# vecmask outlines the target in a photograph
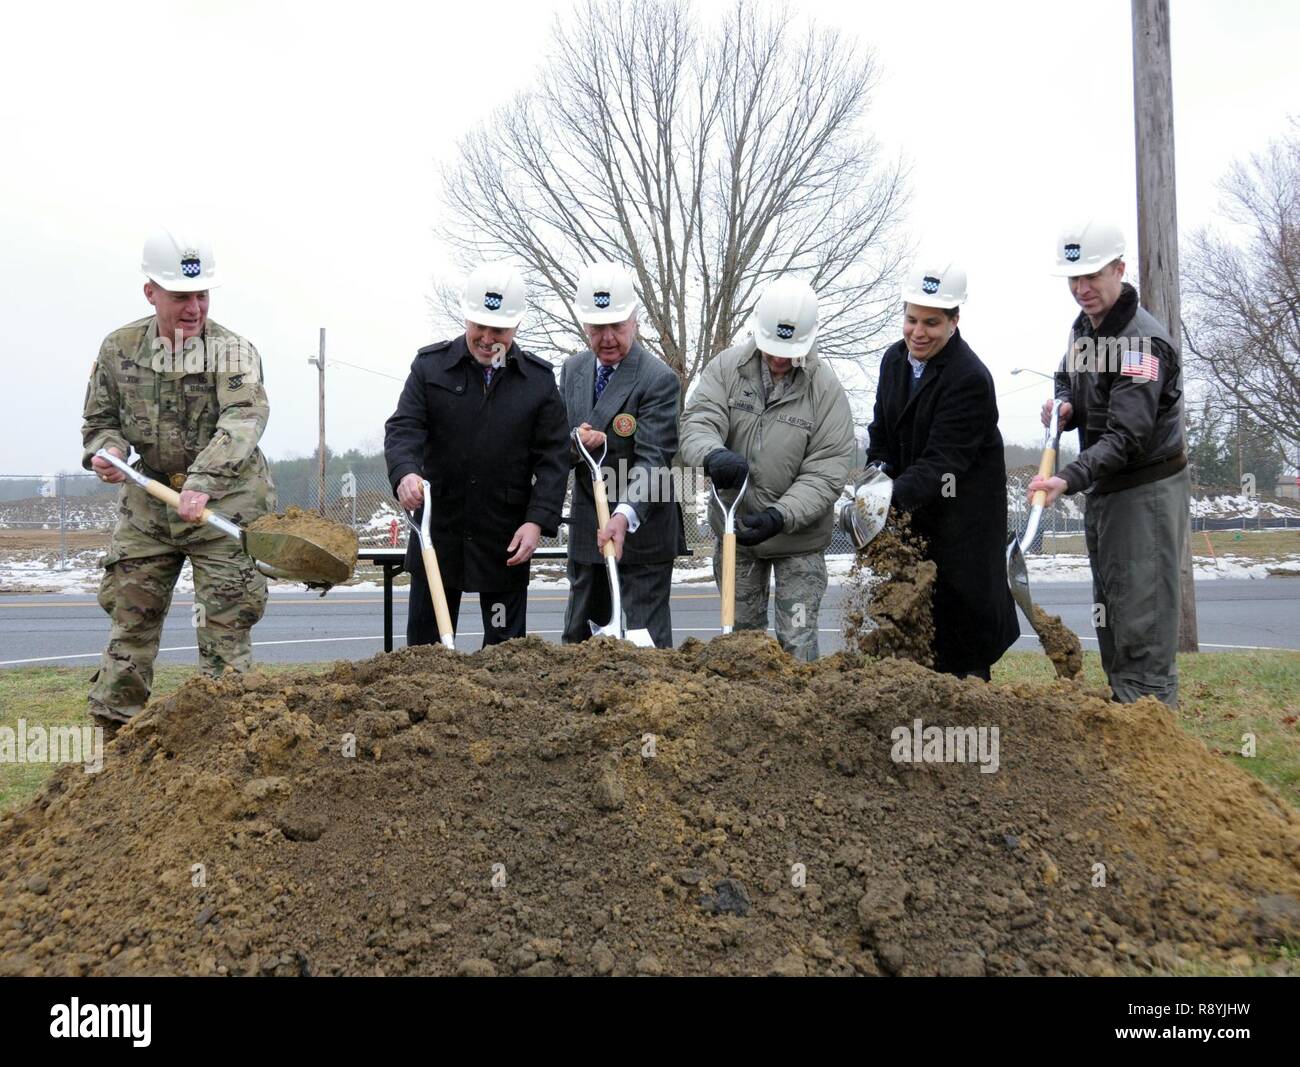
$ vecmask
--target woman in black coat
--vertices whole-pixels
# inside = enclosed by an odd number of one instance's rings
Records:
[[[956,264],[915,270],[904,287],[904,338],[889,348],[882,359],[867,457],[868,462],[881,462],[894,480],[892,505],[911,513],[913,529],[928,540],[928,556],[938,567],[934,601],[936,670],[988,679],[990,668],[1019,636],[1019,627],[1006,576],[1007,507],[1005,462],[992,376],[958,331],[959,308],[966,296],[966,275]]]

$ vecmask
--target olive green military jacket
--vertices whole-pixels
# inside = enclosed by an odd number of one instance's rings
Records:
[[[749,484],[737,516],[775,507],[785,520],[783,532],[749,550],[761,558],[772,558],[825,550],[833,537],[834,507],[844,490],[856,450],[852,413],[842,386],[831,367],[812,349],[803,367],[791,368],[792,380],[780,399],[765,406],[760,367],[761,356],[751,338],[718,354],[707,364],[688,402],[680,427],[680,458],[686,466],[701,466],[711,451],[724,447],[745,456],[750,468]],[[722,532],[722,517],[716,502],[710,497],[710,523],[716,535]]]
[[[275,508],[274,488],[266,461],[258,445],[270,414],[257,350],[240,336],[208,319],[202,336],[191,341],[176,355],[159,343],[156,317],[148,316],[115,331],[104,340],[90,376],[83,414],[83,467],[90,469],[92,455],[101,448],[116,447],[128,455],[132,446],[139,455],[135,468],[176,488],[208,494],[213,508],[242,525]],[[137,528],[154,537],[183,541],[212,536],[216,531],[183,523],[173,511],[128,481],[120,499],[123,516]]]

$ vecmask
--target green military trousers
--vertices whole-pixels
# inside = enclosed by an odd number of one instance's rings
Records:
[[[227,536],[207,536],[209,530],[198,528],[193,540],[169,543],[147,535],[123,518],[115,529],[98,598],[112,622],[109,640],[88,695],[89,711],[99,717],[123,722],[143,709],[151,691],[155,658],[176,582],[186,558],[190,559],[195,584],[194,605],[189,617],[196,634],[201,670],[212,676],[248,669],[251,663],[251,627],[263,618],[267,594],[266,580],[237,542]]]

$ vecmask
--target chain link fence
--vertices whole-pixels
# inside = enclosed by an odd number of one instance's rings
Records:
[[[46,475],[0,475],[0,553],[11,558],[29,557],[61,570],[106,550],[117,516],[117,487],[104,484],[90,473]],[[325,481],[322,513],[355,529],[363,547],[404,546],[407,536],[406,519],[382,473],[349,471]],[[1054,555],[1058,551],[1081,552],[1078,542],[1065,540],[1082,536],[1085,498],[1070,496],[1046,511],[1031,552]],[[712,556],[715,542],[707,520],[707,491],[688,478],[682,503],[687,545],[693,557]],[[1265,504],[1254,515],[1192,516],[1192,531],[1247,531],[1300,529],[1300,517],[1274,515]],[[1022,531],[1027,517],[1026,489],[1035,470],[1019,467],[1008,474],[1008,533]],[[319,484],[313,479],[308,485],[300,481],[278,487],[279,507],[319,508]],[[847,554],[853,549],[837,525],[829,554]],[[562,526],[558,537],[542,538],[543,547],[564,547],[568,530]]]

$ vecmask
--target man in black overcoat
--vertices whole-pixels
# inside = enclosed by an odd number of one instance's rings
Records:
[[[558,529],[569,466],[567,419],[550,363],[516,346],[513,338],[527,301],[523,281],[512,267],[492,263],[476,270],[468,280],[464,300],[465,334],[419,349],[395,411],[386,423],[385,450],[390,485],[407,511],[430,507],[431,533],[454,627],[463,591],[479,591],[485,646],[525,635],[529,562],[542,535],[554,536]],[[410,574],[407,644],[437,643],[439,635],[416,536],[409,538],[405,567]],[[429,481],[431,500],[424,500],[422,481]]]

